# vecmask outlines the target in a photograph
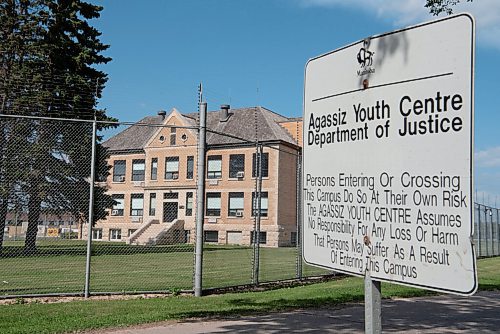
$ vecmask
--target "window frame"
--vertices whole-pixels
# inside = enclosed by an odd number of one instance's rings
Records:
[[[167,180],[177,180],[179,177],[179,156],[169,156],[165,158],[165,170],[164,179]],[[169,171],[168,163],[170,162],[177,162],[177,170],[175,171]]]
[[[108,236],[110,241],[113,240],[122,240],[122,229],[110,228],[109,231],[109,236]]]
[[[219,231],[205,230],[203,236],[203,238],[204,242],[209,243],[218,243],[219,241]],[[207,235],[210,235],[208,234],[212,234],[212,236],[217,236],[217,237],[216,241],[215,238],[208,240]]]
[[[229,178],[235,178],[239,177],[237,176],[238,172],[243,172],[244,174],[245,168],[245,154],[230,154],[229,159]],[[234,162],[242,162],[242,166],[239,166]]]
[[[177,128],[175,127],[171,127],[170,130],[170,146],[176,146],[176,140]]]
[[[121,204],[122,208],[120,208],[119,209],[118,204],[113,204],[111,214],[111,216],[116,217],[120,216],[124,216],[125,202],[125,195],[123,194],[113,194],[112,193],[111,198],[114,201],[118,201],[116,200],[121,199],[122,203]],[[113,214],[114,209],[118,211],[117,214]]]
[[[144,194],[142,193],[134,193],[130,195],[130,216],[133,217],[139,217],[143,216],[144,208]],[[134,203],[133,199],[142,199],[142,207],[140,208],[134,208]]]
[[[207,218],[208,217],[220,217],[221,215],[221,209],[222,199],[221,192],[207,192],[206,195],[206,209],[205,209]],[[219,208],[209,208],[209,199],[218,199],[219,204]]]
[[[102,235],[103,229],[101,228],[93,228],[92,231],[92,239],[95,240],[102,240]]]
[[[261,202],[261,206],[260,217],[268,217],[269,211],[269,194],[266,190],[266,192],[261,192],[261,198],[260,196]],[[252,217],[255,217],[257,209],[256,204],[257,201],[256,192],[252,192]],[[262,199],[266,199],[267,200],[266,202],[267,206],[266,208],[262,208]],[[262,195],[266,194],[265,195],[265,196]]]
[[[291,246],[297,246],[298,238],[298,233],[296,231],[292,231],[290,237],[291,242]]]
[[[229,192],[228,197],[228,217],[237,217],[237,212],[244,212],[244,192]],[[242,201],[241,207],[232,208],[231,201],[232,198],[236,199],[237,198],[241,198],[241,203]]]
[[[155,216],[156,214],[156,203],[157,205],[156,197],[156,193],[150,193],[149,200],[149,216]]]
[[[145,179],[146,163],[145,159],[133,159],[132,162],[132,181],[144,181]],[[136,169],[137,164],[138,165],[142,165],[144,169]]]
[[[163,199],[166,200],[177,200],[179,196],[179,194],[178,192],[174,192],[170,191],[168,192],[164,192],[163,195]]]
[[[193,192],[186,192],[186,196],[185,211],[185,216],[192,216],[193,214]]]
[[[127,166],[126,160],[114,160],[113,165],[113,182],[125,182],[126,172],[126,164]],[[120,173],[119,175],[117,172],[117,167],[120,167],[123,166],[123,174]],[[122,178],[123,176],[123,180]]]
[[[157,180],[158,174],[158,158],[156,157],[151,159],[151,164],[150,179],[153,180]]]
[[[267,231],[259,231],[259,244],[267,244]],[[258,231],[251,231],[251,238],[250,243],[251,245],[255,244],[255,240],[256,232]]]
[[[222,155],[211,155],[207,157],[207,179],[221,179],[222,177]],[[211,161],[219,161],[220,168],[216,170],[215,169],[211,170]]]
[[[269,177],[269,153],[267,152],[263,152],[261,161],[262,163],[262,177],[265,178]],[[252,177],[255,178],[257,177],[258,173],[257,174],[258,169],[256,169],[260,166],[256,165],[256,153],[253,153],[252,158]]]
[[[193,179],[194,177],[194,156],[187,156],[186,165],[186,179]]]

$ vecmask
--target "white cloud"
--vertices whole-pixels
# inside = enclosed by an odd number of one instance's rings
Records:
[[[379,19],[388,21],[398,28],[433,19],[433,17],[424,6],[426,0],[408,0],[404,1],[398,0],[299,0],[301,5],[308,7],[325,7],[330,8],[341,7],[364,11],[370,13],[375,13]],[[496,0],[473,0],[473,2],[466,2],[466,0],[462,0],[461,3],[454,7],[454,13],[465,12],[469,12],[475,17],[477,29],[477,44],[500,49],[500,38],[498,37],[500,33],[500,1]]]
[[[500,206],[500,146],[498,146],[475,152],[475,164],[476,168],[475,175],[476,199],[478,202],[489,205],[495,205]],[[494,198],[495,204],[493,201]]]
[[[498,147],[493,147],[485,150],[479,151],[475,153],[475,162],[477,167],[483,167],[487,168],[496,167],[500,167],[500,146],[496,146]]]

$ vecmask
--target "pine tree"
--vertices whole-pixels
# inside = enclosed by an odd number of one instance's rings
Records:
[[[2,26],[2,40],[10,41],[2,51],[2,72],[6,82],[0,88],[0,93],[3,100],[2,114],[25,115],[57,118],[110,120],[103,111],[96,108],[96,103],[101,94],[107,79],[106,74],[93,66],[111,61],[101,53],[109,47],[99,40],[100,32],[88,24],[88,20],[98,18],[102,8],[79,0],[8,0],[0,9],[1,20],[10,24]],[[14,121],[1,119],[4,124],[0,146],[4,158],[0,176],[2,197],[0,213],[0,222],[5,222],[2,216],[10,207],[19,206],[28,213],[28,228],[26,233],[25,254],[35,253],[39,217],[42,212],[54,214],[72,213],[77,218],[85,217],[88,205],[92,125],[73,122],[61,123],[53,120],[35,119]],[[95,195],[96,199],[95,218],[99,219],[105,217],[105,209],[112,205],[111,197],[105,195],[105,189],[96,188]],[[100,166],[104,164],[105,152],[99,146]]]

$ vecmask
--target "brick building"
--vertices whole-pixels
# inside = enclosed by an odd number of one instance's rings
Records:
[[[207,113],[207,147],[204,237],[206,242],[249,245],[253,242],[255,190],[256,182],[256,139],[263,144],[260,242],[264,245],[273,247],[292,245],[296,240],[296,206],[297,154],[300,150],[302,126],[300,119],[290,119],[261,107],[233,109],[224,107],[220,110]],[[197,145],[196,114],[181,114],[175,108],[169,113],[145,118],[104,142],[110,153],[108,163],[111,167],[110,174],[105,183],[109,193],[117,203],[110,212],[109,216],[96,224],[93,234],[95,240],[125,241],[131,244],[148,244],[190,242],[194,241],[196,203]]]

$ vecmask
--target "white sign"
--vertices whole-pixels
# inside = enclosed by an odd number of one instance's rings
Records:
[[[477,290],[476,261],[472,242],[473,228],[473,81],[474,59],[474,23],[471,15],[461,14],[367,39],[310,60],[306,66],[304,102],[303,225],[303,253],[307,263],[363,277],[369,271],[372,279],[404,284],[444,292],[469,295]]]

